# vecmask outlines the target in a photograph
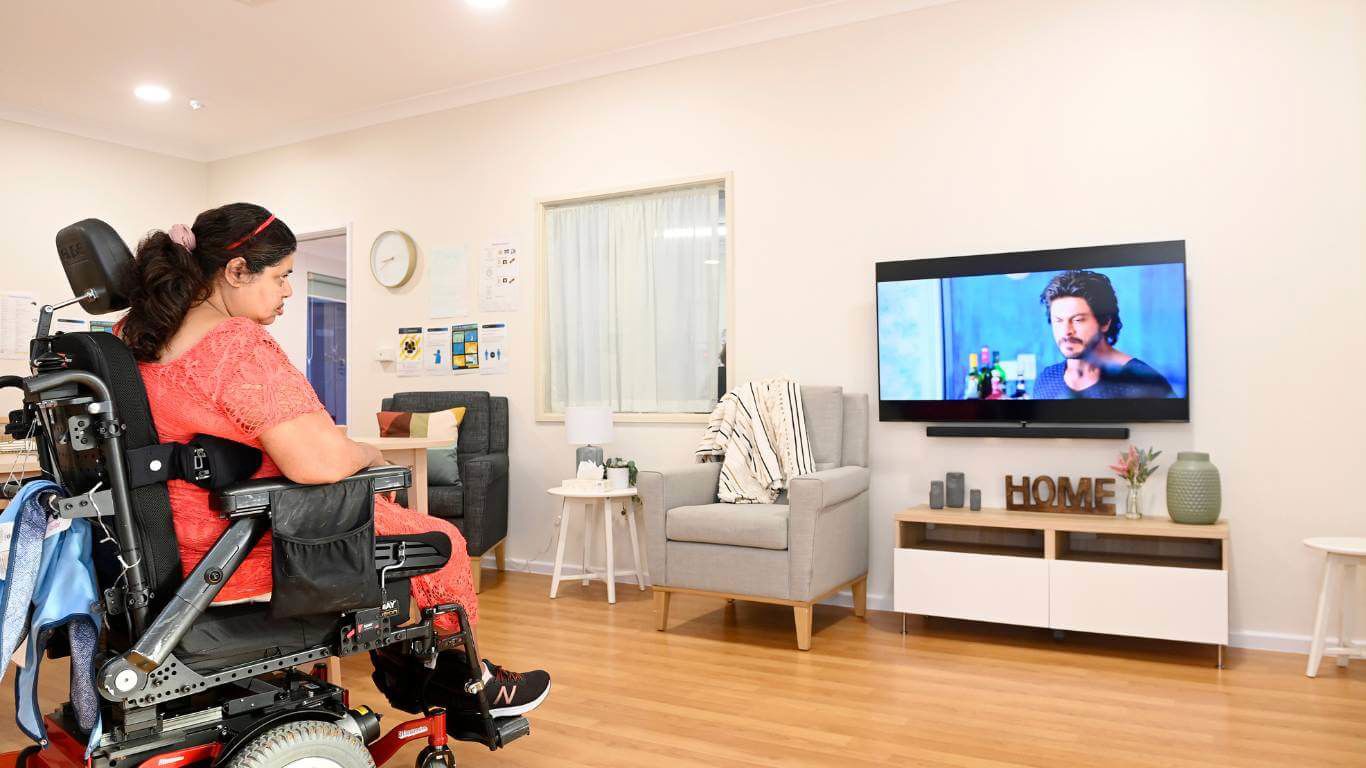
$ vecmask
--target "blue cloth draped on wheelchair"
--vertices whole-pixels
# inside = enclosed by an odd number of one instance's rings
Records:
[[[44,747],[48,740],[37,698],[38,669],[48,644],[56,632],[66,629],[71,650],[70,701],[80,728],[89,733],[86,756],[101,737],[99,699],[94,682],[94,657],[101,627],[101,616],[94,610],[100,599],[91,554],[91,522],[86,519],[67,520],[54,517],[42,499],[44,494],[62,494],[60,487],[48,480],[27,482],[0,516],[0,551],[7,555],[0,590],[0,681],[12,656],[27,635],[25,659],[16,679],[16,722],[24,733]]]

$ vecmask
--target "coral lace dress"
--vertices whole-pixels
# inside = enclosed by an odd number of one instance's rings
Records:
[[[260,434],[301,414],[324,410],[314,390],[264,327],[247,318],[231,318],[220,323],[187,351],[168,363],[139,363],[159,437],[164,442],[185,442],[196,434],[209,434],[262,449]],[[454,526],[377,497],[375,512],[377,534],[384,535],[440,531],[452,542],[452,558],[441,570],[412,579],[412,593],[422,608],[455,601],[463,606],[472,622],[477,621],[477,605],[464,538]],[[208,491],[185,481],[173,480],[167,483],[184,575],[200,561],[228,525],[210,507]],[[271,541],[268,534],[249,554],[218,595],[216,603],[266,598],[271,590]],[[254,478],[282,476],[280,471],[267,455]],[[438,617],[438,628],[454,631],[459,625],[453,613]]]

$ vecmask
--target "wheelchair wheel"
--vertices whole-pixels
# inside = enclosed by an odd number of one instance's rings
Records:
[[[375,764],[369,752],[358,738],[332,723],[314,720],[308,720],[285,724],[271,729],[253,739],[225,768],[375,768]]]

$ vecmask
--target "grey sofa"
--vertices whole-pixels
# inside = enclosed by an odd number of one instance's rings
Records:
[[[505,565],[504,551],[508,528],[508,400],[504,397],[495,397],[484,391],[420,391],[398,393],[382,400],[382,409],[387,411],[432,412],[458,407],[467,409],[459,431],[456,453],[459,479],[455,485],[428,485],[428,505],[430,514],[447,519],[457,527],[465,537],[476,591],[481,589],[481,556],[494,549],[496,568],[501,571]]]
[[[637,486],[644,505],[648,562],[653,577],[657,629],[666,629],[670,595],[679,592],[787,605],[793,607],[798,649],[810,649],[813,604],[847,587],[852,589],[855,615],[865,616],[868,563],[868,397],[861,394],[845,395],[840,387],[802,386],[801,393],[816,472],[791,479],[786,497],[780,496],[777,504],[722,504],[716,498],[721,463],[704,463],[667,471],[639,471]]]

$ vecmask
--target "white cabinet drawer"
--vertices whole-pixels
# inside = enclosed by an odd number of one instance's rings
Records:
[[[1061,629],[1216,644],[1228,644],[1228,589],[1227,572],[1220,570],[1060,560],[1052,560],[1050,564],[1050,626]]]
[[[1045,627],[1049,620],[1048,591],[1048,561],[1041,558],[1020,557],[901,548],[895,551],[894,572],[894,609],[900,612],[955,618]]]

